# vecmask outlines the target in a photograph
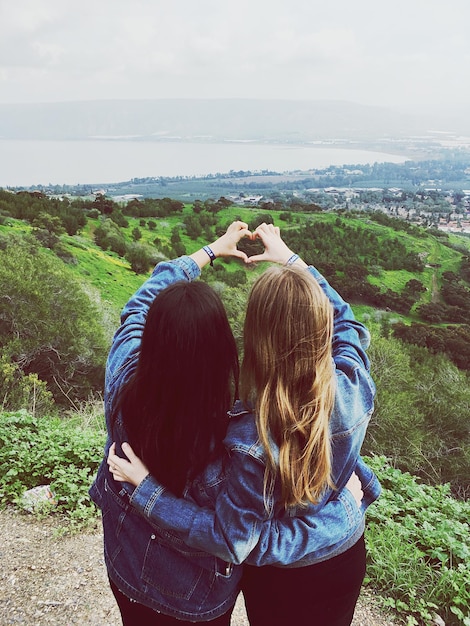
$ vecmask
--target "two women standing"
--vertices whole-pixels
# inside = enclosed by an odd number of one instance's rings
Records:
[[[313,267],[308,268],[283,242],[276,227],[262,224],[252,236],[245,224],[237,222],[216,242],[190,256],[158,265],[153,275],[127,305],[108,360],[105,402],[108,428],[108,465],[103,462],[91,494],[103,512],[106,565],[126,625],[139,623],[131,614],[136,605],[151,612],[149,625],[201,621],[229,624],[231,609],[241,585],[251,624],[321,624],[328,626],[350,624],[364,574],[365,558],[363,535],[365,510],[381,491],[376,478],[360,457],[360,449],[373,408],[374,388],[365,351],[369,340],[367,330],[355,320],[350,308]],[[237,256],[246,262],[269,261],[279,265],[266,271],[254,285],[248,303],[244,335],[244,358],[241,370],[241,401],[237,402],[226,420],[230,387],[237,397],[237,362],[225,314],[219,303],[201,307],[202,296],[171,301],[162,315],[160,308],[168,293],[189,288],[203,266],[217,256]],[[260,238],[265,248],[264,254],[249,259],[235,247],[244,236]]]

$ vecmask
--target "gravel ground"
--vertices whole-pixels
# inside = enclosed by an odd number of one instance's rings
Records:
[[[55,625],[66,626],[116,626],[120,625],[119,612],[108,586],[102,554],[102,536],[100,530],[72,536],[57,536],[57,522],[53,517],[40,521],[30,516],[7,510],[0,512],[0,560],[1,564],[0,585],[0,626],[19,624],[31,626]],[[363,595],[357,605],[353,626],[394,626],[397,622],[380,610],[369,595]],[[241,595],[232,616],[232,626],[248,626]]]

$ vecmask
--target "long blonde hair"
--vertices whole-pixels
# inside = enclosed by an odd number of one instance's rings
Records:
[[[334,487],[331,476],[331,451],[329,435],[329,420],[334,401],[335,380],[332,356],[333,310],[328,299],[313,276],[304,269],[274,266],[263,273],[253,286],[248,302],[244,328],[244,356],[241,371],[241,398],[254,403],[259,437],[268,455],[268,462],[265,474],[265,496],[270,483],[279,470],[284,506],[303,505],[309,502],[316,503],[327,486]],[[279,461],[278,466],[272,450],[272,440],[279,446]]]

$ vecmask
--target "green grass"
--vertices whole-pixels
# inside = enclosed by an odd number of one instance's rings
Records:
[[[358,215],[354,214],[320,213],[309,214],[293,213],[293,222],[287,223],[279,218],[282,211],[270,211],[269,213],[284,232],[306,221],[323,222],[335,225],[338,219],[347,226],[373,231],[380,239],[395,238],[404,244],[407,250],[422,255],[428,264],[433,264],[439,267],[427,266],[422,273],[412,273],[404,270],[390,271],[382,270],[379,276],[371,275],[367,279],[374,285],[400,293],[411,278],[421,281],[427,289],[413,310],[422,303],[430,302],[436,287],[440,289],[442,282],[441,278],[443,271],[458,271],[461,254],[443,243],[432,234],[426,233],[424,237],[417,238],[403,231],[396,231],[373,221],[366,213]],[[143,281],[145,275],[137,275],[131,270],[128,262],[111,252],[104,252],[94,243],[93,235],[100,222],[96,219],[88,219],[83,231],[74,237],[64,235],[60,238],[63,244],[78,261],[77,265],[70,265],[70,270],[99,293],[101,299],[110,310],[115,320],[123,305]],[[169,246],[173,228],[177,228],[187,253],[191,253],[208,243],[203,235],[194,241],[186,235],[183,223],[184,216],[192,213],[192,205],[185,205],[183,212],[161,219],[151,218],[156,224],[155,230],[140,226],[140,218],[126,218],[130,226],[121,230],[127,243],[133,243],[132,230],[137,226],[143,235],[139,243],[144,243],[155,249],[153,242],[158,236],[163,245]],[[237,218],[250,223],[256,216],[267,212],[257,208],[232,206],[217,213],[218,224],[225,226]],[[31,227],[24,221],[9,219],[8,225],[0,225],[0,232],[6,234],[14,233],[23,234],[31,231]],[[470,247],[470,239],[452,234],[449,238],[452,244]],[[230,272],[238,270],[241,266],[236,262],[224,262],[225,269]],[[408,319],[413,319],[417,316],[412,311]]]
[[[470,503],[451,498],[449,485],[431,486],[421,484],[417,479],[392,467],[384,457],[375,457],[367,460],[379,477],[383,488],[382,497],[368,510],[366,536],[368,551],[367,583],[379,591],[386,605],[393,608],[406,619],[407,626],[430,623],[434,613],[438,613],[448,625],[470,625],[470,571],[468,564],[470,557],[469,525],[470,513]]]
[[[110,252],[104,252],[94,244],[80,236],[80,247],[76,246],[74,238],[67,238],[63,237],[63,241],[79,263],[70,266],[71,271],[98,291],[102,299],[118,313],[129,297],[143,282],[143,277],[135,274],[131,269],[127,261]]]
[[[448,626],[470,626],[470,571],[467,566],[470,558],[469,532],[470,504],[451,498],[448,485],[433,487],[419,483],[417,479],[392,467],[384,457],[373,457],[367,460],[378,476],[383,488],[382,497],[368,509],[366,533],[368,556],[366,585],[377,592],[385,605],[393,608],[408,626],[430,623],[433,612],[439,613]],[[13,505],[22,508],[22,495],[24,491],[41,484],[51,485],[58,507],[41,507],[37,514],[60,513],[65,521],[64,532],[82,529],[96,520],[96,511],[88,496],[88,490],[100,462],[105,438],[102,414],[85,412],[67,418],[49,417],[36,418],[24,411],[0,414],[0,506]]]
[[[381,287],[390,289],[396,292],[401,292],[405,286],[407,282],[416,276],[415,273],[404,270],[391,270],[389,271],[382,271],[380,276],[369,276],[368,281],[372,284]],[[421,274],[421,282],[424,282]]]

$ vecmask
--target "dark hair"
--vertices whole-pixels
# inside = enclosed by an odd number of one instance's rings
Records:
[[[150,308],[144,329],[137,369],[132,377],[122,390],[115,414],[120,410],[129,443],[147,466],[151,474],[174,493],[181,495],[187,482],[201,471],[212,457],[220,453],[228,422],[227,412],[238,392],[238,378],[239,368],[236,344],[222,302],[213,289],[203,282],[176,282],[158,294]]]

